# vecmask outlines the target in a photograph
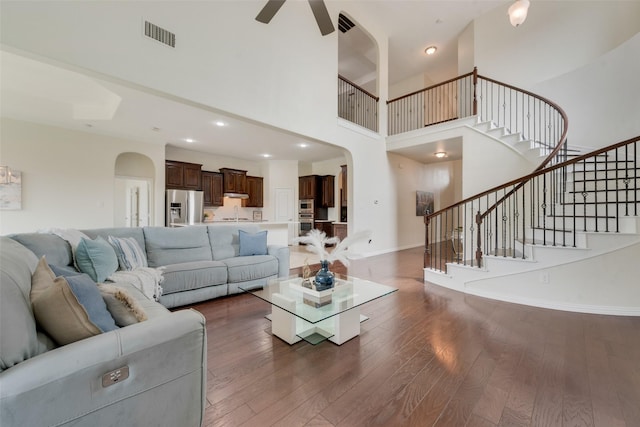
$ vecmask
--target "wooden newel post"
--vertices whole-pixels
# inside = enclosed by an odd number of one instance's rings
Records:
[[[427,214],[424,215],[425,231],[425,244],[424,257],[423,264],[424,268],[429,268],[431,267],[430,263],[430,259],[429,236],[429,228],[430,220]]]
[[[478,211],[476,215],[477,238],[476,259],[478,268],[482,268],[482,261],[481,238],[481,233],[482,217],[480,211]]]
[[[473,115],[477,115],[477,97],[476,92],[477,82],[478,78],[477,67],[474,67],[473,74],[473,103],[472,107],[473,111]]]

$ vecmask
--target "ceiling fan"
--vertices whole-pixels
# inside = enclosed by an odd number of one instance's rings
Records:
[[[335,30],[325,4],[324,5],[324,0],[307,0],[311,8],[321,33],[323,36],[334,32]],[[263,23],[268,24],[284,3],[287,0],[268,0],[267,3],[256,17],[256,20]]]

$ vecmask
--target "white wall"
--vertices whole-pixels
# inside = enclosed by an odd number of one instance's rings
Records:
[[[640,32],[615,49],[597,58],[591,63],[566,74],[534,85],[533,92],[551,98],[564,109],[569,119],[569,129],[568,138],[569,144],[594,148],[606,146],[640,135]]]
[[[127,152],[136,152],[149,157],[155,165],[155,203],[153,215],[156,224],[164,224],[164,147],[155,145],[74,131],[2,118],[0,135],[1,145],[0,162],[22,172],[22,209],[18,211],[0,211],[0,234],[31,232],[41,229],[54,227],[67,228],[95,228],[112,226],[114,219],[115,164],[118,155]]]
[[[512,27],[506,15],[510,2],[483,15],[474,21],[474,49],[475,63],[480,74],[526,89],[539,82],[551,79],[585,66],[630,38],[640,30],[640,1],[538,1],[531,2],[527,20],[517,28]]]

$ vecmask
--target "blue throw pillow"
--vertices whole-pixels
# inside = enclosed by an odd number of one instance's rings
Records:
[[[56,277],[61,276],[67,277],[68,276],[84,274],[74,269],[76,268],[69,266],[60,266],[49,264],[49,268],[52,270]]]
[[[78,301],[85,309],[91,321],[103,332],[107,332],[113,330],[118,329],[113,318],[108,310],[105,302],[95,282],[87,274],[77,274],[79,275],[66,276],[65,279]]]
[[[255,233],[249,233],[239,229],[239,255],[242,256],[263,255],[267,255],[267,230]]]
[[[103,282],[118,269],[118,260],[115,252],[112,246],[105,240],[100,235],[97,239],[93,240],[82,238],[75,251],[76,263],[80,271],[89,275],[94,282]]]

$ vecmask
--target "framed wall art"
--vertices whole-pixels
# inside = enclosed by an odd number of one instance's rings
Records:
[[[21,172],[14,170],[7,166],[0,166],[0,210],[21,210],[22,193]]]
[[[425,214],[429,214],[434,212],[434,193],[430,192],[420,191],[416,191],[416,216],[424,216]]]

